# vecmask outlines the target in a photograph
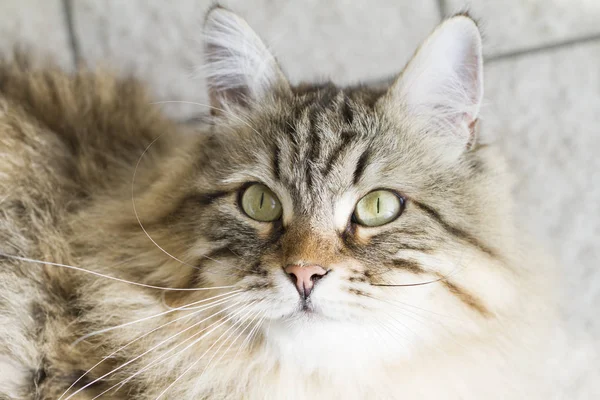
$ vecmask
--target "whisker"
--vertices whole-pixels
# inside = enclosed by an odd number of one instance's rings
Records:
[[[108,359],[109,359],[119,352],[123,350],[139,340],[140,340],[156,331],[181,320],[192,317],[198,314],[207,309],[224,303],[232,297],[235,296],[231,296],[230,298],[218,300],[210,304],[210,306],[203,309],[197,310],[184,316],[178,318],[168,322],[152,330],[122,346],[107,356],[104,357],[97,363],[89,369],[72,383],[59,398],[58,400],[60,400],[82,379],[95,368]]]
[[[383,299],[367,294],[364,295],[378,301],[385,302],[393,306],[401,308],[403,306],[412,308],[438,316],[442,317],[456,320],[460,322],[464,322],[463,320],[457,317],[449,315],[442,314],[437,312],[426,309],[394,299]],[[408,312],[412,312],[418,315],[418,313],[402,308]]]
[[[385,287],[410,287],[427,285],[445,280],[449,278],[449,276],[444,276],[442,277],[428,281],[415,283],[399,284],[373,284],[371,283],[372,286]]]
[[[146,230],[140,219],[135,200],[135,181],[140,164],[145,154],[149,151],[150,147],[160,139],[165,133],[162,133],[151,141],[141,154],[137,161],[133,172],[131,186],[131,198],[133,211],[138,224],[145,235],[159,250],[172,259],[182,264],[198,270],[201,268],[184,261],[170,253],[157,243]],[[205,258],[223,265],[227,265],[227,264],[206,255],[201,256]],[[258,134],[258,132],[250,125],[245,121],[238,117],[232,114],[231,115],[247,125]],[[184,103],[201,105],[217,109],[211,106],[199,103],[187,102],[180,101],[179,103]],[[172,103],[177,101],[165,101],[161,102],[156,102],[150,104]],[[227,112],[224,109],[220,111]]]
[[[264,320],[268,310],[264,310],[261,315],[261,317],[257,322],[250,332],[249,334],[242,343],[240,347],[236,353],[233,360],[237,359],[237,357],[241,350],[243,350],[246,346],[246,345],[250,343],[254,336],[258,331],[259,328],[262,324]]]
[[[415,321],[428,328],[432,327],[427,322],[432,321],[441,327],[449,333],[451,332],[446,324],[438,320],[434,319],[429,319],[422,315],[414,311],[401,307],[390,302],[367,295],[367,296],[379,301],[386,302],[395,307],[403,311],[402,316],[410,318]],[[464,348],[464,345],[455,340],[456,339],[449,334],[448,338],[458,345]],[[390,314],[384,311],[388,316],[399,323],[401,322]],[[443,352],[445,351],[435,344],[434,348]],[[419,337],[418,335],[407,327],[412,333],[415,333],[415,336]],[[466,323],[457,318],[455,318],[457,321]],[[431,313],[443,316],[443,315],[435,313],[430,311]],[[413,315],[404,313],[406,312],[412,313]],[[428,311],[429,310],[420,309],[424,311]],[[403,305],[407,304],[401,303]]]
[[[117,390],[118,390],[134,378],[145,371],[161,362],[165,362],[168,360],[181,354],[191,347],[195,345],[218,328],[238,315],[246,308],[251,305],[247,305],[229,316],[226,315],[183,341],[148,363],[143,368],[127,378],[110,387],[92,400],[96,399],[96,398],[118,386]],[[167,357],[166,356],[171,352],[213,326],[215,327],[198,338],[192,341],[189,345],[175,353]],[[234,305],[240,304],[239,302]]]
[[[141,354],[119,366],[107,373],[87,384],[73,393],[64,400],[69,400],[74,396],[88,387],[105,378],[111,375],[147,354],[166,343],[172,339],[197,326],[211,318],[239,304],[239,301],[197,322],[185,329],[179,332],[160,342],[156,345]],[[206,328],[207,329],[215,323]],[[102,394],[106,392],[100,393]]]
[[[405,329],[409,332],[416,336],[414,337],[419,337],[419,335],[415,332],[407,325],[403,323],[393,316],[387,312],[383,311],[386,315]],[[396,328],[393,324],[392,326],[391,324],[392,328]]]
[[[400,341],[398,339],[388,328],[383,322],[379,321],[379,325],[386,330],[394,340],[395,340],[405,348],[408,349],[408,348],[407,344]],[[438,345],[433,344],[433,348],[445,354],[448,354],[447,351],[442,348]],[[395,332],[399,333],[402,338],[406,339],[402,332],[397,329],[393,325],[389,328],[394,330]],[[416,335],[417,339],[421,337],[417,335],[411,330],[412,333]]]
[[[216,298],[231,295],[225,299],[233,297],[242,290],[238,290],[215,296],[208,299],[202,300],[188,304],[188,305],[176,308],[153,315],[119,325],[89,333],[83,336],[72,343],[71,346],[74,346],[83,341],[91,337],[104,333],[145,321],[165,315],[177,311],[181,311],[192,310],[195,308],[186,308],[192,305],[206,302]],[[208,304],[211,306],[206,308],[211,308],[216,304]],[[208,305],[203,305],[198,307],[204,307]],[[218,301],[214,302],[217,303]]]
[[[427,285],[438,282],[447,280],[449,278],[467,267],[466,265],[461,265],[461,261],[463,257],[464,253],[463,251],[460,258],[456,264],[456,267],[446,275],[443,275],[436,279],[428,281],[414,283],[400,284],[376,284],[370,283],[371,286],[384,287],[413,287]]]
[[[382,330],[386,333],[394,340],[404,348],[408,350],[408,347],[406,342],[401,342],[395,334],[389,330],[387,326],[384,324],[378,319],[372,317],[371,319],[377,324],[379,325]],[[406,336],[401,332],[398,332],[401,338],[406,340]]]
[[[254,317],[249,321],[244,321],[248,323],[245,326],[236,337],[225,350],[221,356],[216,362],[218,363],[235,343],[239,338],[251,325],[258,316],[261,313],[257,311],[257,312],[254,313]]]
[[[64,264],[38,260],[7,254],[0,251],[0,256],[26,262],[54,266],[61,267],[87,273],[93,275],[120,282],[146,288],[168,291],[195,291],[212,290],[233,288],[236,287],[235,285],[211,287],[207,288],[173,288],[157,286],[135,282],[107,275],[75,266]]]
[[[420,341],[425,343],[420,335],[419,335],[415,332],[407,325],[401,322],[396,318],[390,314],[384,311],[383,311],[386,315],[405,329],[409,332],[413,334],[416,339],[417,337]],[[401,333],[401,332],[398,328],[398,327],[393,324],[390,324],[389,327],[395,331],[399,333]],[[439,345],[435,344],[432,346],[443,353],[445,353],[445,350],[440,347]],[[419,321],[415,319],[415,320],[424,324],[424,322],[423,321]]]
[[[386,340],[386,339],[383,335],[381,331],[382,330],[376,329],[376,326],[371,326],[370,329],[372,331],[381,339],[384,341]],[[376,321],[375,321],[376,323],[378,322]]]
[[[252,310],[249,310],[246,314],[237,321],[234,325],[238,325],[241,327],[244,323],[248,322],[235,338],[224,351],[216,362],[217,364],[224,356],[229,350],[232,346],[243,333],[250,325],[253,320],[250,321],[244,320],[248,314],[252,313]],[[215,351],[213,355],[209,360],[202,373],[198,379],[199,379],[204,375],[213,359],[221,348],[238,329],[237,327],[222,343]],[[254,313],[255,316],[259,314],[256,310]]]
[[[197,102],[176,100],[169,100],[165,101],[160,101],[149,103],[153,105],[172,104],[174,103],[179,104],[197,105],[221,112],[228,115],[249,127],[252,130],[257,134],[261,135],[249,122],[245,120],[234,114],[228,110],[217,107],[207,104]],[[205,255],[201,256],[205,258],[224,265],[228,264]],[[241,257],[233,252],[230,248],[229,250],[240,259]],[[152,145],[153,143],[149,144]]]
[[[200,358],[193,363],[181,374],[166,388],[156,397],[156,400],[160,399],[167,391],[171,388],[201,361],[204,357],[216,344],[220,342],[222,337],[228,332],[236,326],[237,322],[220,335],[207,350],[200,356]],[[237,329],[229,335],[222,342],[208,362],[202,373],[198,379],[200,379],[204,374],[210,363],[216,354],[228,339]],[[248,315],[251,311],[250,309],[244,316]],[[249,303],[248,307],[251,305]]]
[[[200,380],[208,368],[215,356],[231,336],[236,332],[238,328],[236,326],[241,323],[243,323],[243,318],[252,312],[252,310],[250,310],[239,319],[241,320],[236,322],[218,337],[208,349],[191,365],[168,386],[156,397],[156,400],[160,399],[167,391],[171,388],[201,361],[204,357],[217,343],[222,342],[219,346],[215,351],[212,356],[208,361],[201,374],[197,379]],[[236,327],[226,338],[221,341],[221,338],[234,327]]]
[[[166,133],[162,133],[150,142],[139,157],[134,169],[131,186],[131,198],[133,210],[136,219],[140,227],[149,240],[160,250],[166,255],[176,261],[182,264],[186,265],[195,269],[198,269],[198,267],[181,260],[168,252],[163,248],[152,238],[143,225],[139,216],[136,205],[135,200],[135,189],[134,191],[135,180],[139,166],[141,162],[143,157],[148,151],[152,145],[162,137]]]
[[[391,303],[389,304],[401,311],[400,313],[403,317],[407,317],[427,327],[431,327],[428,324],[429,321],[433,321],[437,324],[445,328],[447,328],[445,324],[440,321],[433,319],[428,319],[422,315],[413,310],[410,310],[399,305],[395,305]]]

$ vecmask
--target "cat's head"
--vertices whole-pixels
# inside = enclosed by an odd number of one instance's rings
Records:
[[[235,310],[245,307],[235,318],[265,321],[262,329],[267,341],[298,357],[319,359],[324,354],[368,354],[381,358],[410,354],[445,339],[478,332],[510,303],[514,291],[505,258],[511,235],[510,202],[502,165],[489,147],[477,144],[477,125],[483,92],[481,39],[477,26],[468,16],[460,15],[446,20],[430,35],[392,85],[381,91],[364,87],[341,88],[331,84],[294,86],[288,81],[272,54],[244,20],[223,8],[213,8],[206,19],[206,71],[215,121],[210,133],[194,153],[194,169],[186,175],[185,194],[169,216],[168,236],[191,242],[177,255],[196,268],[182,267],[191,286],[234,286],[242,291]]]

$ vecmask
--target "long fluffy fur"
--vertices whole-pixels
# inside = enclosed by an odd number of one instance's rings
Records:
[[[34,71],[21,61],[0,67],[0,369],[0,394],[12,399],[58,398],[75,382],[66,397],[90,399],[102,393],[107,398],[305,399],[312,398],[384,399],[407,398],[439,399],[548,398],[547,334],[552,323],[551,264],[514,228],[508,171],[493,146],[476,145],[467,151],[464,139],[432,131],[431,119],[412,114],[393,86],[388,92],[330,85],[288,86],[277,68],[259,82],[260,92],[248,87],[243,101],[228,95],[218,99],[227,106],[211,123],[192,132],[165,119],[136,82],[83,72],[71,77],[54,70]],[[381,187],[397,190],[406,197],[406,212],[389,225],[368,229],[349,223],[354,205],[364,194]],[[259,181],[277,194],[285,212],[280,223],[266,224],[251,220],[241,211],[237,199],[248,183]],[[332,271],[317,284],[308,304],[312,314],[302,312],[296,291],[281,267],[296,261],[325,263]],[[233,85],[215,84],[213,91],[237,89],[246,79]],[[69,265],[95,272],[95,276],[57,265]],[[256,36],[244,25],[238,34]]]

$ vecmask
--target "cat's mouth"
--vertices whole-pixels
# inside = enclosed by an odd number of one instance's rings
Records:
[[[306,300],[302,300],[299,309],[298,313],[303,314],[312,314],[317,312],[312,302]]]
[[[326,317],[324,313],[310,299],[300,299],[298,306],[286,317],[292,319],[308,320],[321,319]]]

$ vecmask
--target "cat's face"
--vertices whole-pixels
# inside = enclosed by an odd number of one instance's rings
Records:
[[[176,232],[195,239],[186,256],[198,269],[192,274],[196,286],[232,285],[241,290],[243,313],[236,314],[236,319],[264,319],[263,334],[283,351],[309,357],[351,350],[353,355],[364,353],[380,358],[409,354],[444,339],[474,331],[499,312],[510,298],[511,288],[501,252],[510,221],[501,168],[490,160],[489,150],[474,144],[476,119],[481,97],[481,57],[479,36],[475,23],[463,16],[448,21],[427,41],[398,80],[386,93],[361,88],[339,89],[332,85],[296,88],[288,84],[267,50],[241,19],[226,11],[216,8],[207,19],[209,81],[217,114],[213,131],[201,147],[193,173],[188,179],[187,194],[172,217]]]

